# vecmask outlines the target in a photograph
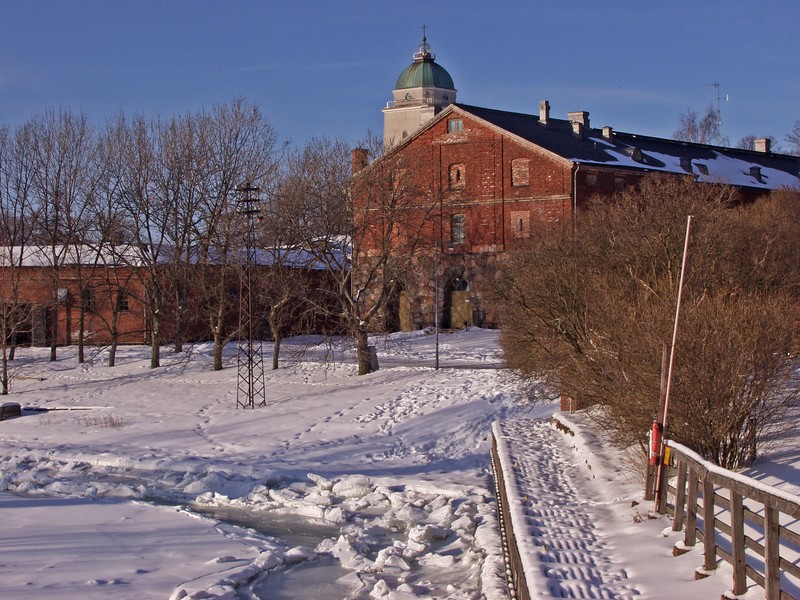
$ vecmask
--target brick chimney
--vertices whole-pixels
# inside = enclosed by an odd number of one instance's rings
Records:
[[[548,100],[542,100],[539,104],[539,123],[545,126],[549,124],[549,118],[550,106]]]
[[[754,147],[755,151],[765,153],[771,153],[771,140],[768,138],[756,138],[754,141]]]
[[[604,126],[606,127],[603,127],[602,134],[603,138],[608,139],[610,140],[613,136],[613,131],[612,127],[608,126]]]
[[[368,153],[367,149],[361,148],[356,148],[352,150],[352,174],[354,175],[364,168],[368,165]]]
[[[589,112],[585,111],[577,111],[573,112],[568,112],[568,120],[572,123],[580,123],[583,128],[589,128]]]

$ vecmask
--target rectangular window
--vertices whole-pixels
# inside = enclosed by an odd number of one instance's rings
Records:
[[[451,232],[450,241],[452,245],[462,245],[465,243],[466,235],[466,218],[464,214],[455,214],[451,216]]]
[[[88,288],[83,288],[81,291],[81,302],[83,309],[87,312],[95,312],[96,308],[96,300],[95,296],[94,291]]]
[[[122,289],[118,291],[117,302],[117,306],[118,312],[129,312],[130,308],[129,303],[129,295],[126,290]]]
[[[457,133],[462,132],[463,128],[463,124],[462,119],[452,119],[448,121],[448,133]]]

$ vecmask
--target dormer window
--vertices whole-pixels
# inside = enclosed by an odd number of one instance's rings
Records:
[[[706,175],[709,173],[707,165],[702,163],[696,163],[698,169],[701,174]]]
[[[463,123],[462,119],[452,119],[448,121],[448,133],[459,133],[463,131]]]

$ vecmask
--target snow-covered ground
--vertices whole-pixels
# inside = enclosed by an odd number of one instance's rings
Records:
[[[211,372],[210,346],[200,345],[181,355],[165,350],[162,369],[149,369],[147,348],[122,347],[116,368],[105,367],[103,352],[79,366],[73,349],[61,349],[57,363],[48,362],[46,349],[23,349],[15,362],[12,401],[50,409],[0,423],[0,598],[388,598],[501,599],[506,587],[488,468],[492,422],[499,421],[519,439],[531,439],[524,458],[531,475],[528,493],[539,506],[547,552],[569,553],[574,566],[552,573],[574,597],[715,598],[731,586],[725,566],[705,581],[693,581],[693,570],[702,563],[700,549],[675,559],[670,553],[677,534],[663,536],[668,520],[645,518],[649,505],[630,506],[641,497],[641,485],[619,454],[610,452],[577,415],[568,417],[582,435],[567,437],[543,422],[557,407],[529,403],[513,376],[501,369],[496,331],[477,330],[439,335],[442,369],[433,371],[434,336],[418,333],[375,339],[382,370],[357,378],[350,348],[309,346],[274,372],[267,370],[267,406],[254,410],[236,409],[235,347],[230,347],[225,371]],[[782,453],[781,473],[790,472],[798,453]],[[771,477],[769,462],[759,466],[764,479]],[[556,587],[543,586],[541,596],[554,596]]]

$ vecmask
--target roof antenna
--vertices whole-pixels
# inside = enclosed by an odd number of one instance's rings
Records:
[[[706,87],[712,87],[716,88],[717,95],[716,100],[717,104],[716,111],[716,124],[718,129],[721,128],[722,123],[721,116],[721,109],[720,102],[721,104],[720,83],[718,82],[713,82],[715,83],[705,84]],[[727,101],[729,100],[729,96],[727,95],[723,98]]]

